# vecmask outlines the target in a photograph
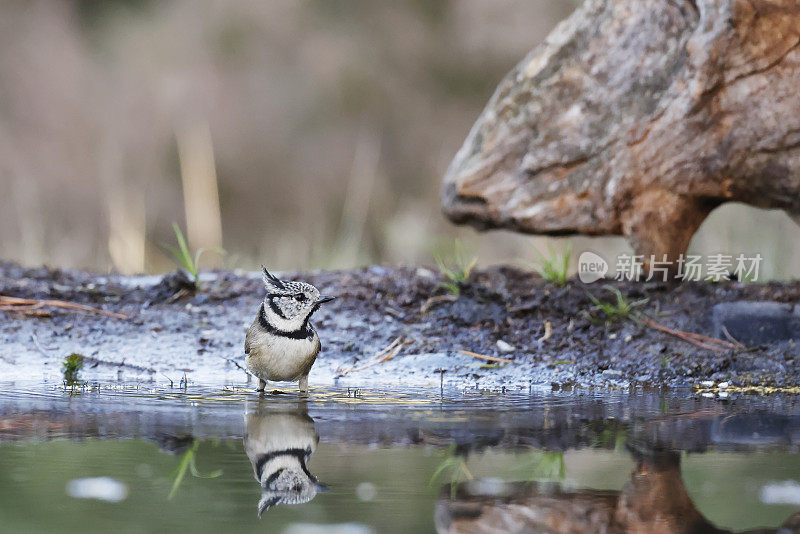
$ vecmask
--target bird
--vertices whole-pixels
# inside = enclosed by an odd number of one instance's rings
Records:
[[[298,381],[300,393],[308,393],[308,375],[321,349],[320,339],[310,320],[311,315],[323,304],[334,300],[334,296],[321,296],[319,290],[309,283],[281,281],[262,266],[262,276],[266,290],[266,295],[259,307],[257,314],[247,333],[244,346],[246,369],[259,380],[258,391],[264,391],[267,381]]]

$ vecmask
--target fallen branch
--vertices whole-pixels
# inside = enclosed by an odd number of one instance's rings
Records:
[[[508,359],[485,355],[465,350],[459,350],[458,352],[465,355],[488,361],[499,363],[503,363],[507,364],[512,363],[512,360]]]
[[[747,347],[742,343],[735,339],[729,332],[727,328],[723,325],[722,330],[728,340],[729,341],[734,344],[739,348],[742,349],[746,349]]]
[[[344,370],[340,368],[336,371],[342,376],[354,372],[358,372],[373,366],[390,360],[397,355],[404,346],[413,343],[411,340],[403,340],[402,337],[397,337],[391,344],[374,355],[369,363],[361,367]]]
[[[36,314],[41,308],[48,307],[55,307],[59,308],[86,312],[104,315],[118,319],[127,320],[127,316],[117,313],[104,310],[81,304],[61,300],[41,299],[27,299],[0,295],[0,311],[9,311],[32,314]]]
[[[98,365],[104,365],[112,367],[132,369],[132,370],[153,373],[157,372],[154,368],[142,366],[134,364],[130,364],[123,361],[122,362],[118,362],[100,359],[89,356],[83,356],[82,354],[83,359],[86,363]]]
[[[99,365],[104,365],[121,368],[125,368],[152,373],[156,373],[156,370],[153,368],[130,364],[124,362],[117,362],[95,358],[90,356],[81,355],[82,360],[90,364]],[[41,344],[35,332],[30,335],[34,345],[41,354],[47,357],[51,357],[58,350],[45,347]]]
[[[720,339],[707,336],[700,334],[673,329],[657,323],[649,318],[645,318],[643,322],[647,326],[665,333],[672,335],[701,348],[713,351],[720,351],[728,349],[740,349],[744,347],[741,343],[734,343]]]

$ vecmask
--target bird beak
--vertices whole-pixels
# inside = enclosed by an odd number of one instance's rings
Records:
[[[316,300],[316,305],[319,305],[333,300],[337,297],[331,296],[321,296]]]

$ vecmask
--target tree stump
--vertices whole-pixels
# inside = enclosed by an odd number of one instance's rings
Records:
[[[533,234],[625,235],[647,264],[651,256],[673,260],[686,251],[692,236],[710,211],[725,201],[738,201],[764,208],[782,208],[792,216],[800,215],[800,2],[794,0],[587,0],[503,79],[446,173],[442,191],[443,212],[455,223],[468,223],[480,229],[505,228]]]

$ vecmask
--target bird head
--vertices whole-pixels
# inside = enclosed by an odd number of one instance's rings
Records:
[[[321,296],[319,290],[309,283],[281,281],[266,269],[262,267],[262,275],[266,290],[266,295],[264,299],[264,308],[269,317],[270,323],[282,330],[293,331],[302,327],[304,323],[323,303],[331,301],[336,297]]]
[[[293,468],[281,468],[269,474],[265,474],[262,481],[262,496],[258,504],[258,516],[261,517],[264,512],[274,506],[282,504],[301,504],[309,502],[319,493],[328,491],[328,487],[320,482],[311,474],[299,467]]]

